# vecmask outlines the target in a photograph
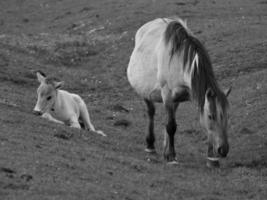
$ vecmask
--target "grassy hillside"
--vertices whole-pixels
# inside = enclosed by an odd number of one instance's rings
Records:
[[[101,1],[85,0],[74,1],[68,0],[2,0],[0,4],[0,199],[123,199],[127,200],[146,199],[214,199],[218,200],[231,199],[264,199],[267,195],[267,75],[267,41],[266,36],[267,28],[267,2],[263,0],[238,0],[234,1],[204,0],[177,1],[171,0],[162,1],[156,0],[105,0]],[[125,72],[134,43],[133,39],[136,30],[144,23],[154,18],[177,15],[187,20],[188,25],[208,49],[213,63],[216,76],[223,87],[234,86],[229,100],[231,104],[229,137],[231,146],[229,157],[223,161],[220,169],[211,170],[206,168],[205,161],[207,147],[205,143],[205,133],[199,126],[196,106],[190,102],[182,104],[178,109],[177,116],[178,129],[175,142],[179,166],[167,166],[162,157],[162,131],[164,126],[165,114],[160,104],[157,108],[156,125],[155,129],[157,138],[156,144],[158,155],[149,156],[144,153],[145,142],[144,137],[147,127],[145,105],[128,84]],[[31,114],[36,101],[36,91],[38,84],[34,72],[40,69],[65,81],[65,89],[81,95],[86,102],[96,128],[103,130],[109,136],[105,138],[90,132],[81,131],[49,122]]]

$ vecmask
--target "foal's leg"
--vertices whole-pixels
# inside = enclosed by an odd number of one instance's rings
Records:
[[[87,109],[87,107],[84,101],[82,99],[80,105],[80,110],[81,118],[84,124],[85,129],[90,131],[94,132],[103,136],[107,136],[106,135],[103,131],[99,130],[96,130],[94,126],[91,121],[89,113]]]
[[[145,102],[147,106],[148,110],[147,109],[149,120],[148,131],[146,136],[146,140],[147,146],[145,150],[146,152],[151,153],[155,152],[155,148],[154,144],[155,140],[154,131],[154,119],[155,111],[155,107],[152,101],[145,99]]]
[[[69,121],[70,122],[68,122],[70,127],[75,128],[81,129],[81,126],[79,122],[77,117],[76,116],[72,116]]]
[[[71,121],[70,123],[70,127],[75,128],[81,129],[80,123],[77,121]]]
[[[44,118],[49,120],[50,121],[61,124],[64,124],[62,121],[58,120],[53,117],[52,116],[50,113],[45,113],[41,116]]]

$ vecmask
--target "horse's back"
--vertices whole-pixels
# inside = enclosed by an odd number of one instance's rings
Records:
[[[135,45],[138,46],[142,44],[143,43],[148,43],[149,41],[153,41],[152,47],[153,46],[155,46],[155,42],[152,40],[154,39],[161,36],[164,31],[164,25],[166,25],[167,27],[166,21],[163,19],[159,18],[154,20],[153,20],[146,23],[137,30],[135,37]]]
[[[139,94],[145,98],[150,98],[151,94],[155,91],[159,91],[159,87],[157,77],[158,72],[157,65],[157,46],[159,46],[163,38],[164,32],[167,26],[166,20],[162,19],[156,19],[149,22],[140,27],[137,32],[135,38],[135,46],[131,56],[127,71],[128,80],[132,86]]]

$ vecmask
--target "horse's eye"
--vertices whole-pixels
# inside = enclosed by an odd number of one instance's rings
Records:
[[[47,101],[51,100],[51,98],[53,97],[49,96],[47,97]]]

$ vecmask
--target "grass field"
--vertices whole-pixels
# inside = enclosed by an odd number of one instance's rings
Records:
[[[86,0],[73,1],[69,0],[2,0],[0,4],[0,199],[67,199],[117,199],[131,200],[144,199],[163,200],[180,199],[223,200],[228,199],[266,199],[267,193],[267,30],[267,0],[227,0],[223,1],[215,0],[164,0],[104,0],[100,1]],[[178,128],[175,141],[179,165],[175,166],[166,165],[162,155],[162,143],[165,118],[164,111],[161,105],[157,105],[156,128],[156,146],[158,154],[151,157],[144,152],[147,127],[146,109],[142,99],[131,88],[126,77],[126,69],[134,43],[135,32],[144,23],[155,18],[175,15],[187,20],[188,25],[199,39],[204,43],[209,52],[217,79],[223,88],[232,85],[233,89],[229,99],[231,105],[229,138],[230,142],[230,152],[227,158],[223,160],[219,169],[208,169],[205,164],[207,146],[205,142],[205,135],[198,122],[197,106],[189,102],[182,104],[177,113]],[[88,106],[94,125],[105,132],[109,137],[101,137],[91,132],[81,131],[49,122],[32,114],[36,99],[37,80],[34,72],[40,69],[65,81],[65,90],[80,94]]]

